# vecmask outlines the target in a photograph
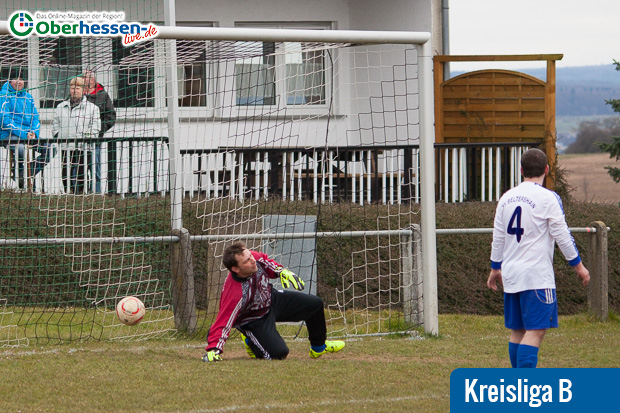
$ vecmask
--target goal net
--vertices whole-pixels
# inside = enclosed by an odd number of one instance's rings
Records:
[[[227,273],[221,262],[222,249],[234,241],[244,241],[249,248],[261,250],[305,279],[307,293],[323,297],[330,336],[408,332],[424,323],[418,225],[420,221],[420,52],[416,45],[264,40],[154,39],[126,47],[118,38],[31,37],[26,41],[3,34],[0,38],[1,97],[13,120],[28,111],[28,98],[41,124],[33,137],[9,136],[0,149],[2,252],[0,259],[0,347],[88,340],[143,339],[154,337],[204,337],[218,310],[220,292]],[[128,294],[142,299],[147,309],[144,320],[133,328],[122,325],[115,316],[115,303]],[[285,336],[306,335],[302,325],[280,326]],[[114,109],[104,106],[106,92]],[[74,90],[84,82],[82,96]]]

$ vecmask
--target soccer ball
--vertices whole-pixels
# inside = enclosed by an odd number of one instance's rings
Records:
[[[145,314],[145,308],[144,304],[141,300],[136,297],[132,296],[128,296],[121,299],[118,303],[116,307],[116,313],[119,319],[122,323],[126,325],[131,326],[135,325],[141,322]]]

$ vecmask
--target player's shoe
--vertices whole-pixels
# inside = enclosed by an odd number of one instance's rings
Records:
[[[246,340],[247,340],[246,336],[242,333],[241,332],[241,337],[245,346],[246,351],[248,355],[252,358],[256,358],[256,356],[253,352],[251,348],[248,344]]]
[[[341,350],[345,347],[345,342],[343,341],[325,341],[325,349],[321,352],[317,352],[311,349],[309,354],[311,358],[318,358],[327,353],[333,353],[337,352]]]

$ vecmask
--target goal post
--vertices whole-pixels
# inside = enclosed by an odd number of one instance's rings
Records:
[[[418,46],[418,54],[420,77],[420,153],[421,233],[422,269],[424,276],[424,321],[425,333],[438,335],[437,268],[436,254],[435,181],[434,125],[433,116],[434,111],[431,33],[423,32],[359,31],[343,30],[312,30],[237,28],[194,28],[169,26],[159,28],[159,39],[219,40],[242,41],[303,42],[341,43],[348,44],[410,44]],[[171,71],[172,76],[177,76]]]
[[[172,2],[166,2],[165,21],[156,38],[125,48],[114,38],[31,38],[25,42],[8,36],[7,22],[0,22],[0,66],[3,85],[15,71],[28,74],[26,90],[32,93],[42,123],[38,142],[24,142],[24,157],[17,146],[0,147],[0,219],[8,224],[0,242],[5,247],[0,262],[0,346],[96,339],[135,340],[174,335],[204,336],[215,316],[226,271],[221,264],[222,249],[236,239],[266,253],[306,278],[308,292],[324,298],[330,336],[401,333],[423,325],[426,333],[438,335],[437,270],[436,255],[432,52],[429,33],[269,28],[175,27]],[[115,105],[115,125],[97,137],[53,135],[58,105],[67,99],[70,82],[92,71]],[[147,312],[143,323],[131,328],[121,325],[114,316],[115,303],[128,294],[144,300]],[[68,184],[79,176],[85,184],[77,190]],[[47,155],[40,173],[29,168]],[[299,326],[284,326],[296,336]]]

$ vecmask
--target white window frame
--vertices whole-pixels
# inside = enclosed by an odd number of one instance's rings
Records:
[[[145,118],[149,120],[155,120],[164,118],[167,113],[166,109],[165,68],[165,50],[163,42],[154,42],[153,51],[154,56],[153,79],[153,97],[154,105],[150,107],[118,107],[114,101],[117,115],[117,119],[138,119]],[[110,85],[105,85],[110,97],[115,100],[118,96],[118,83],[113,83],[110,78]],[[111,65],[112,59],[112,51],[111,48],[109,58],[111,68],[118,65]],[[118,69],[115,67],[109,76],[112,77]]]
[[[186,120],[190,119],[195,120],[204,117],[210,118],[214,116],[215,98],[215,92],[217,89],[217,65],[213,63],[209,63],[205,62],[206,77],[205,82],[205,106],[178,106],[179,116],[180,120]],[[177,22],[176,25],[182,27],[217,27],[216,22],[197,22],[185,21],[183,22]],[[205,50],[213,44],[211,41],[203,41],[204,43]],[[164,103],[164,107],[166,107],[165,102]]]
[[[165,69],[162,64],[157,63],[162,62],[165,56],[163,48],[163,44],[156,42],[154,46],[154,105],[151,107],[115,107],[118,119],[144,118],[151,119],[162,118],[166,114],[165,95],[165,80]],[[55,108],[40,108],[40,96],[39,89],[41,85],[38,70],[40,70],[39,49],[39,38],[32,35],[29,39],[29,69],[33,66],[37,68],[36,76],[33,77],[29,87],[37,93],[33,95],[36,102],[40,117],[42,121],[51,122],[55,113]],[[109,55],[100,56],[96,62],[89,61],[89,53],[85,52],[90,38],[82,38],[82,70],[88,67],[93,67],[100,66],[111,67],[112,59],[112,50],[110,45]],[[118,85],[113,81],[114,71],[112,70],[103,75],[95,72],[100,83],[103,84],[110,97],[115,103],[118,93]],[[112,42],[112,38],[106,40]],[[101,38],[96,41],[102,41]]]
[[[332,75],[333,68],[328,64],[329,62],[325,54],[324,56],[325,90],[324,104],[302,105],[287,104],[286,68],[283,55],[276,55],[275,68],[276,72],[275,76],[276,100],[280,105],[258,105],[240,106],[236,105],[236,83],[234,80],[232,90],[222,91],[224,102],[232,102],[232,107],[219,114],[222,117],[239,117],[252,116],[261,111],[278,110],[286,109],[286,113],[291,116],[302,115],[327,115],[329,111],[329,103],[332,98],[329,84],[336,81]],[[325,21],[321,22],[254,22],[240,21],[235,23],[235,27],[244,28],[285,29],[328,30],[333,28],[333,23]],[[230,76],[234,79],[235,61],[227,67],[221,67],[220,70],[224,70]]]
[[[206,106],[179,107],[180,119],[203,117],[231,118],[248,116],[256,113],[258,106],[236,106],[234,74],[235,61],[227,63],[206,64]],[[163,42],[154,42],[154,105],[150,107],[115,107],[119,119],[145,118],[153,121],[162,120],[167,116],[165,60],[165,50]],[[325,89],[325,104],[301,105],[287,104],[286,78],[285,73],[286,67],[283,63],[283,56],[277,55],[276,60],[276,92],[278,105],[260,105],[261,110],[286,109],[287,115],[326,115],[329,110],[329,103],[332,98],[331,93],[330,82],[335,82],[332,73],[333,69],[330,65],[326,55],[324,55]],[[39,37],[32,36],[28,39],[29,83],[42,122],[51,122],[56,108],[40,108],[39,49]],[[317,22],[243,22],[235,22],[235,27],[258,28],[326,30],[333,28],[333,23],[325,21]],[[95,62],[89,61],[89,55],[86,51],[89,39],[85,37],[82,41],[82,70],[88,67],[104,66],[110,67],[112,63],[112,50],[97,57]],[[103,84],[111,98],[115,101],[118,95],[118,86],[114,78],[114,73],[111,71],[102,75],[97,73],[99,82]],[[217,27],[216,22],[181,22],[176,25],[191,27]],[[224,77],[218,77],[218,72],[233,77],[232,86],[229,78],[227,86],[223,84]],[[31,70],[32,66],[37,68],[36,74]],[[205,47],[209,47],[209,42],[205,42]]]
[[[41,105],[42,94],[43,90],[40,76],[42,67],[40,61],[40,38],[36,36],[30,36],[28,39],[28,43],[29,79],[28,89],[35,101],[36,106],[38,111],[41,123],[45,121],[52,122],[55,112],[55,107],[51,108],[42,108]],[[82,61],[82,71],[84,68],[84,61]],[[84,45],[84,37],[80,40]],[[84,55],[82,51],[82,58]]]

